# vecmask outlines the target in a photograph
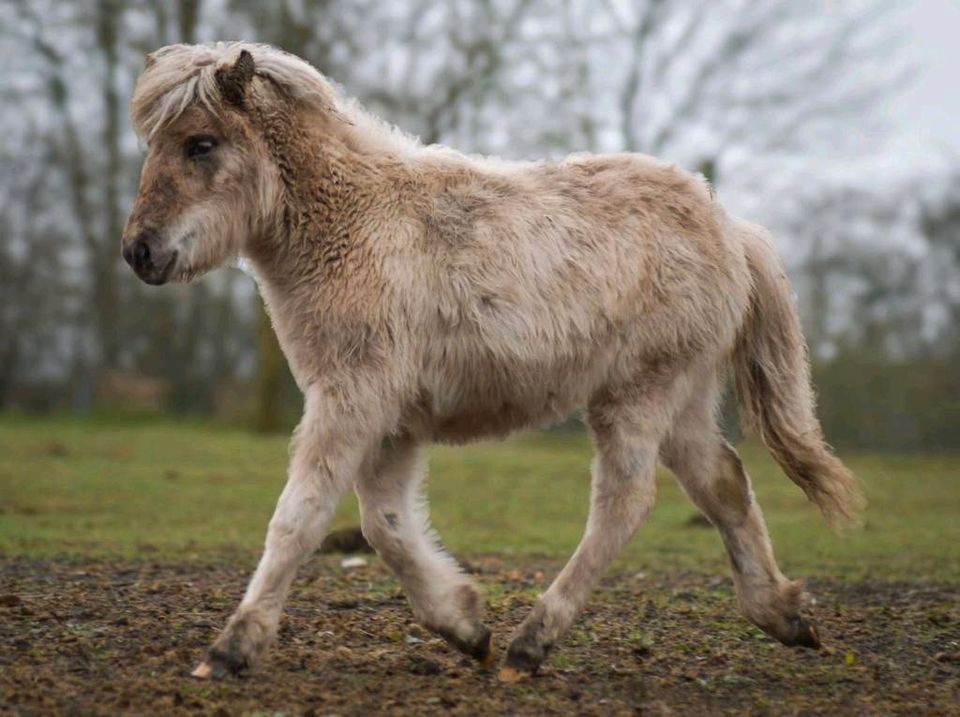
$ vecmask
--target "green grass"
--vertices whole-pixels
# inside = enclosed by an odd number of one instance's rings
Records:
[[[254,436],[244,430],[201,421],[79,421],[64,418],[40,419],[0,415],[0,551],[8,555],[133,555],[145,552],[178,558],[210,558],[227,549],[256,554],[285,476],[287,438]],[[960,457],[843,456],[866,484],[871,503],[866,530],[842,538],[831,534],[816,512],[759,447],[746,444],[741,451],[769,523],[781,565],[788,574],[862,578],[920,578],[949,581],[960,579]],[[585,522],[589,484],[590,447],[586,437],[537,433],[502,442],[433,450],[429,492],[435,525],[454,552],[565,555],[573,551]],[[620,566],[631,570],[668,569],[726,570],[721,545],[714,530],[687,524],[695,510],[668,474],[659,476],[660,494],[656,510],[620,559]],[[357,523],[355,500],[351,495],[339,511],[334,527]]]

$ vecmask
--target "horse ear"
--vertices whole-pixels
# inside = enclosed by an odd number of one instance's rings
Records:
[[[250,52],[244,49],[240,53],[239,57],[232,67],[219,69],[216,75],[218,85],[222,94],[226,100],[235,105],[242,107],[247,88],[255,73],[255,65],[254,60]]]

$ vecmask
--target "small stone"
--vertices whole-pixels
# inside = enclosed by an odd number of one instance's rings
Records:
[[[368,562],[365,558],[358,556],[352,556],[342,560],[340,564],[343,569],[347,570],[361,568],[367,566]]]

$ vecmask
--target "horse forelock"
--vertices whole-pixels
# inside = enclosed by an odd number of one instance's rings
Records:
[[[232,67],[244,49],[253,56],[256,75],[268,78],[289,96],[299,101],[319,106],[333,106],[337,101],[336,93],[332,86],[315,68],[299,58],[268,45],[245,42],[217,42],[199,45],[176,44],[164,47],[149,55],[146,68],[137,81],[131,105],[131,115],[137,135],[148,142],[159,131],[179,117],[189,106],[200,104],[216,114],[222,107],[224,99],[217,82],[217,71]]]
[[[148,56],[146,68],[137,81],[131,106],[131,115],[137,135],[148,142],[162,129],[176,119],[190,106],[200,104],[216,114],[223,108],[224,99],[217,82],[217,71],[232,67],[244,49],[253,56],[256,75],[268,79],[287,96],[307,105],[329,112],[354,128],[360,142],[396,154],[411,154],[421,146],[419,141],[368,113],[354,100],[344,98],[329,80],[306,61],[269,45],[240,41],[190,45],[181,44],[166,46]]]

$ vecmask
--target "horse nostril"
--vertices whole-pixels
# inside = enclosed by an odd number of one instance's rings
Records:
[[[144,269],[149,266],[151,259],[150,249],[146,241],[142,239],[138,239],[135,243],[132,250],[134,268]]]

